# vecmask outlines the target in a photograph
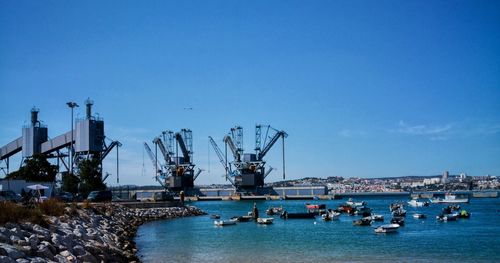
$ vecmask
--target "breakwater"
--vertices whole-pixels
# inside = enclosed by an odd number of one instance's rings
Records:
[[[60,262],[130,262],[139,261],[136,255],[137,250],[133,239],[139,226],[146,222],[154,220],[203,215],[203,211],[193,206],[179,207],[166,207],[142,209],[130,208],[117,204],[97,204],[85,209],[81,208],[77,209],[67,208],[67,213],[59,217],[48,217],[46,227],[27,222],[23,223],[7,223],[0,227],[0,262],[47,262],[51,261]]]

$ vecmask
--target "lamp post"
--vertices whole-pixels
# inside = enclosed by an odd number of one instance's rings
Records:
[[[70,146],[71,144],[70,151],[70,174],[73,174],[73,162],[72,158],[74,149],[73,148],[73,144],[74,140],[73,135],[74,131],[73,122],[73,111],[75,107],[79,107],[79,105],[77,103],[73,102],[67,102],[68,107],[72,108],[71,109],[71,141]]]

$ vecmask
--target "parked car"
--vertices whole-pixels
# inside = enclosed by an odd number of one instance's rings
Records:
[[[4,191],[0,191],[0,201],[5,201],[20,202],[22,198],[19,194],[17,194],[14,192],[10,190],[2,190]]]
[[[71,202],[75,199],[74,198],[73,194],[68,192],[61,191],[54,197],[62,201],[67,202]]]
[[[93,191],[88,195],[87,200],[91,202],[103,202],[112,201],[112,192],[107,190],[105,191]]]

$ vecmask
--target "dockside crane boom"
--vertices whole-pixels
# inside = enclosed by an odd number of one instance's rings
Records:
[[[203,169],[198,168],[198,170],[196,174],[194,175],[193,180],[193,181],[197,179],[197,178],[201,173],[203,170]]]
[[[264,158],[264,157],[269,151],[277,141],[280,137],[286,138],[288,135],[286,132],[282,131],[277,131],[275,134],[268,143],[264,147],[260,152],[258,155],[258,159],[261,160]]]
[[[155,171],[157,171],[157,173],[155,174],[161,173],[161,169],[159,169],[160,166],[158,165],[157,160],[154,154],[149,146],[145,141],[144,143],[144,147],[150,159],[151,160]]]
[[[270,166],[266,173],[264,175],[264,180],[274,169],[274,168]]]
[[[264,140],[264,147],[262,150],[260,149],[261,141],[261,127],[264,125],[256,125],[256,148],[255,148],[258,160],[262,160],[264,157],[274,145],[278,140],[281,136],[282,140],[282,157],[283,175],[283,179],[285,179],[285,139],[288,135],[286,132],[277,130],[268,125],[267,126],[266,134]],[[272,137],[268,143],[266,143],[267,141],[268,134],[270,129],[274,130],[276,132],[273,137]]]
[[[184,159],[185,162],[190,162],[190,152],[187,148],[183,138],[181,134],[182,133],[176,133],[175,135],[179,146],[181,149]]]
[[[233,154],[234,158],[236,161],[240,161],[241,160],[241,156],[238,149],[231,138],[231,136],[227,135],[224,138],[224,142],[228,145],[230,149]]]
[[[156,137],[153,141],[154,144],[157,145],[160,150],[160,151],[162,154],[166,163],[169,164],[171,163],[171,158],[170,154],[165,147],[164,143],[163,142],[160,137]]]
[[[227,166],[227,162],[222,152],[214,140],[211,136],[209,136],[209,140],[212,146],[212,147],[216,153],[220,162],[224,168],[226,173],[225,172],[225,176],[226,180],[229,180],[234,186],[234,182],[228,175],[229,171],[229,167]]]

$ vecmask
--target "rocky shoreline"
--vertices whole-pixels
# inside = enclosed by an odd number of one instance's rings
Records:
[[[6,263],[17,262],[21,263],[30,262],[140,262],[136,254],[137,250],[134,240],[138,227],[143,223],[154,220],[203,215],[203,211],[193,206],[139,209],[135,208],[127,208],[118,204],[99,204],[86,209],[81,208],[75,209],[67,208],[67,213],[59,217],[47,217],[49,224],[45,227],[31,223],[7,223],[0,227],[0,263]]]

